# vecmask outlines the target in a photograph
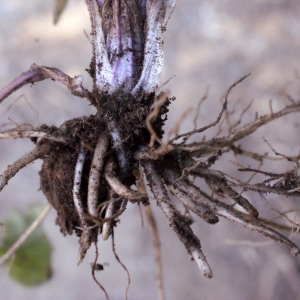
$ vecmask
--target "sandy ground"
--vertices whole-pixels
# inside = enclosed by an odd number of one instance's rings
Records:
[[[172,123],[190,106],[195,107],[207,87],[210,86],[210,97],[203,106],[198,121],[198,125],[206,125],[215,119],[220,109],[220,98],[234,81],[249,73],[250,77],[233,91],[230,98],[229,110],[237,99],[241,100],[236,107],[236,111],[241,111],[254,98],[253,106],[243,118],[243,122],[253,120],[256,110],[261,115],[269,112],[269,100],[273,99],[273,110],[281,109],[287,102],[280,93],[285,90],[298,99],[299,95],[299,82],[295,75],[299,69],[300,47],[300,3],[294,0],[221,0],[200,1],[192,0],[179,0],[165,36],[165,65],[162,82],[175,75],[165,88],[178,99],[172,106],[166,130],[172,129]],[[214,273],[213,279],[208,280],[201,275],[170,228],[164,216],[154,204],[153,208],[158,221],[162,243],[165,288],[166,298],[172,300],[197,299],[260,299],[264,300],[297,299],[300,292],[299,279],[299,259],[293,257],[277,244],[270,243],[258,234],[249,232],[223,219],[213,227],[197,219],[192,228],[200,238],[205,253]],[[29,67],[32,63],[59,68],[71,76],[84,74],[86,86],[92,85],[84,69],[88,67],[91,56],[91,46],[84,33],[90,31],[88,15],[83,0],[70,0],[60,23],[55,28],[52,24],[53,1],[42,1],[0,0],[0,88]],[[55,215],[53,210],[42,225],[53,245],[53,277],[49,282],[34,288],[25,288],[8,279],[1,269],[0,286],[0,299],[41,299],[45,300],[56,299],[72,300],[89,299],[103,299],[103,295],[92,279],[90,273],[90,264],[93,260],[94,250],[90,250],[84,262],[80,267],[76,267],[78,245],[76,236],[63,237],[54,223]],[[1,131],[12,125],[8,118],[20,124],[29,123],[35,126],[43,123],[59,126],[64,120],[96,112],[85,100],[70,96],[65,88],[54,82],[46,81],[31,87],[25,87],[6,100],[0,107]],[[148,224],[142,228],[137,206],[129,206],[116,231],[116,246],[119,255],[130,271],[132,283],[129,290],[129,299],[156,300],[153,252]],[[4,220],[6,212],[13,208],[24,212],[30,203],[46,204],[45,196],[39,190],[38,172],[42,163],[36,162],[20,172],[0,194],[1,207],[0,221]],[[250,150],[269,151],[261,137],[266,137],[278,151],[295,156],[299,151],[299,116],[289,116],[266,127],[244,141],[243,146]],[[113,258],[110,242],[99,242],[100,255],[99,262],[109,263],[104,272],[98,274],[100,281],[107,289],[112,299],[122,299],[126,283],[126,274]],[[0,148],[0,170],[4,170],[7,165],[32,148],[32,143],[24,140],[2,140]],[[295,201],[273,197],[269,200],[281,210],[297,206]],[[256,196],[249,194],[248,198],[260,208],[264,215],[270,213]],[[234,174],[236,168],[232,163],[221,162],[216,166]],[[192,128],[193,115],[182,123],[182,131]],[[38,117],[22,97],[7,111],[10,106],[22,93],[38,113]],[[278,165],[274,163],[269,167],[278,172]],[[292,168],[292,164],[284,163],[280,167]]]

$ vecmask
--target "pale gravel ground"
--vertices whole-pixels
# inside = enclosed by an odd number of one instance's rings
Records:
[[[204,125],[214,120],[220,108],[219,99],[235,80],[251,72],[251,77],[237,88],[230,97],[231,101],[242,98],[236,110],[241,110],[254,98],[254,105],[243,121],[253,120],[255,111],[267,114],[269,107],[269,99],[273,99],[274,110],[284,106],[284,100],[278,93],[285,87],[298,99],[299,95],[299,83],[294,77],[295,70],[300,69],[300,3],[294,0],[277,1],[273,0],[258,1],[220,0],[201,1],[191,0],[179,0],[165,35],[165,67],[162,81],[176,75],[166,87],[178,99],[171,107],[170,121],[177,119],[187,107],[194,106],[205,90],[210,84],[210,99],[202,108],[198,123]],[[238,227],[224,220],[213,227],[198,219],[193,226],[195,233],[200,237],[204,251],[213,270],[214,279],[203,278],[170,228],[161,212],[154,207],[159,224],[163,249],[165,288],[168,300],[205,299],[260,299],[265,300],[296,299],[300,292],[299,282],[299,258],[293,258],[280,246],[273,244],[264,247],[232,246],[229,241],[251,240],[257,242],[266,242],[265,238]],[[89,65],[91,47],[82,30],[89,32],[89,19],[82,0],[69,0],[69,5],[58,26],[52,27],[52,1],[42,1],[0,0],[0,88],[34,63],[56,67],[73,76],[83,74],[88,86],[90,82],[85,69]],[[52,212],[43,226],[54,247],[52,260],[54,276],[48,283],[32,289],[24,288],[5,278],[2,270],[0,280],[0,299],[46,299],[78,300],[83,299],[103,299],[101,292],[91,279],[90,272],[90,263],[93,259],[93,249],[90,250],[84,262],[80,267],[75,267],[78,247],[76,236],[63,237],[54,223],[56,213]],[[57,83],[47,81],[25,88],[2,103],[0,113],[4,112],[22,92],[39,113],[39,121],[24,100],[20,100],[7,112],[1,116],[1,124],[8,123],[8,117],[19,123],[30,123],[37,127],[38,122],[59,126],[64,120],[95,112],[84,100],[69,96],[67,91]],[[132,282],[129,292],[129,299],[156,299],[151,241],[147,224],[143,230],[136,206],[130,206],[121,219],[121,224],[116,231],[116,244],[119,255],[130,271]],[[24,211],[29,203],[46,203],[45,197],[38,191],[40,162],[36,162],[19,173],[0,195],[1,206],[0,221],[4,219],[6,212],[14,208]],[[243,141],[244,148],[257,150],[262,143],[261,151],[268,151],[262,140],[262,136],[266,137],[277,150],[294,156],[299,152],[298,115],[278,121]],[[109,242],[99,242],[100,262],[109,262],[110,266],[98,275],[113,299],[122,299],[126,281],[125,273],[115,262],[111,253]],[[0,170],[33,147],[30,141],[1,141],[0,154]],[[236,168],[231,164],[219,164],[232,174]],[[182,126],[185,130],[191,128],[192,115]],[[283,203],[290,207],[295,203],[291,199]],[[258,204],[258,200],[249,193],[248,197]],[[280,203],[280,197],[273,197],[274,202]],[[283,167],[290,168],[290,164],[284,163]],[[261,205],[262,212],[267,213],[266,209]],[[272,169],[277,170],[277,165],[271,165]],[[171,121],[165,128],[171,129]]]

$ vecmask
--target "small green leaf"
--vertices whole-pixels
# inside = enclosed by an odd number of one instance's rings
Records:
[[[50,264],[52,248],[50,243],[40,227],[38,228],[15,253],[13,257],[12,256],[13,261],[8,261],[7,265],[9,268],[9,276],[16,281],[23,285],[30,286],[36,285],[47,281],[51,276],[51,268]],[[16,211],[12,211],[7,215],[5,223],[5,235],[1,237],[0,258],[10,247],[28,227],[40,213],[42,209],[36,206],[31,206],[28,211],[26,216],[24,217]]]
[[[66,4],[68,0],[56,0],[54,12],[54,24],[57,24],[58,20],[59,22],[60,17],[66,6]]]

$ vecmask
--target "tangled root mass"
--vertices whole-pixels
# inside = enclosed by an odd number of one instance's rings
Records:
[[[149,114],[154,101],[154,95],[148,96],[145,100],[137,101],[130,95],[119,92],[114,95],[101,95],[101,100],[97,104],[102,110],[95,115],[69,120],[59,128],[51,127],[44,125],[39,129],[49,134],[63,136],[69,143],[63,144],[44,140],[40,143],[48,143],[52,150],[45,158],[40,172],[41,188],[48,200],[58,213],[57,222],[63,234],[72,234],[74,230],[79,237],[82,233],[80,216],[74,204],[73,194],[74,182],[74,172],[78,157],[83,148],[87,151],[84,162],[80,187],[80,196],[84,212],[88,215],[87,199],[89,176],[95,148],[102,134],[107,134],[110,138],[109,150],[105,155],[106,160],[112,155],[116,163],[114,172],[124,184],[130,187],[136,180],[133,170],[138,170],[139,162],[134,159],[134,154],[140,149],[147,146],[150,141],[150,134],[147,128],[145,121]],[[111,198],[110,188],[102,172],[100,176],[100,183],[98,187],[98,206]],[[153,127],[159,136],[163,135],[163,126],[167,116],[169,100],[161,107],[161,114],[153,120]],[[104,211],[98,216],[101,220],[106,216]],[[114,142],[113,136],[117,132],[119,138]],[[91,220],[87,222],[91,226],[95,224]],[[100,230],[96,227],[95,232]]]

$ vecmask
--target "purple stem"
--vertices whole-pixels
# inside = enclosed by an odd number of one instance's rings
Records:
[[[23,73],[18,77],[15,79],[0,91],[0,103],[7,97],[15,91],[22,87],[23,86],[29,83],[33,84],[34,83],[46,79],[40,69],[34,68],[34,64],[28,71]]]
[[[73,95],[90,99],[89,94],[90,95],[89,91],[82,87],[83,76],[75,76],[73,79],[59,69],[41,66],[35,65],[34,63],[28,71],[23,73],[0,91],[0,103],[11,94],[25,85],[30,83],[30,84],[50,78],[61,83],[67,87]]]

